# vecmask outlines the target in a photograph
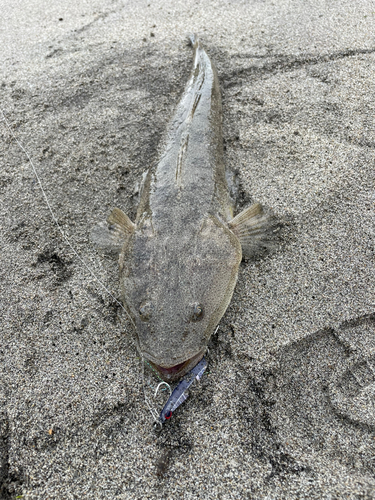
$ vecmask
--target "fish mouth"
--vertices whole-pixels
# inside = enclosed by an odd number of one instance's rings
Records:
[[[164,380],[169,382],[177,380],[183,376],[191,370],[202,358],[204,354],[205,349],[194,356],[188,359],[183,362],[178,364],[171,367],[164,367],[153,362],[149,361],[148,362],[161,376]]]

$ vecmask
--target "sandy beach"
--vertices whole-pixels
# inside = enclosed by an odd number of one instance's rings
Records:
[[[235,0],[133,1],[105,0],[52,2],[1,0],[0,5],[0,167],[1,252],[0,281],[0,499],[252,499],[375,499],[375,172],[375,3],[370,1]],[[226,167],[237,172],[240,182],[239,210],[256,201],[271,209],[283,224],[279,247],[265,258],[242,263],[232,301],[209,345],[208,372],[160,433],[156,432],[144,399],[141,364],[126,316],[113,298],[120,299],[117,262],[99,253],[90,242],[90,230],[117,206],[134,219],[137,207],[137,191],[143,172],[157,161],[162,138],[192,68],[192,51],[186,40],[196,32],[217,68],[223,99],[223,133]],[[166,391],[152,397],[159,380],[145,372],[145,394],[159,412],[168,397]],[[67,243],[54,222],[29,161],[16,138],[33,161],[56,219],[72,246]],[[82,261],[112,294],[107,294]]]

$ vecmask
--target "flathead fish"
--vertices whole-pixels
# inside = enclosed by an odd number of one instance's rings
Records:
[[[148,172],[145,178],[134,223],[118,207],[113,210],[106,223],[96,227],[92,234],[93,240],[99,247],[118,252],[123,304],[132,319],[137,347],[146,361],[167,381],[177,380],[191,370],[203,357],[209,340],[230,302],[237,279],[239,266],[243,256],[250,257],[269,244],[274,226],[271,218],[264,213],[260,204],[254,204],[233,218],[233,203],[229,193],[223,155],[222,122],[222,106],[217,71],[197,38],[192,37],[194,52],[193,69],[175,113],[169,124],[162,153],[156,166]]]

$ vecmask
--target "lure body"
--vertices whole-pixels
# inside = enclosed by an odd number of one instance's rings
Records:
[[[173,391],[167,402],[161,412],[159,419],[162,424],[167,420],[171,418],[172,414],[188,397],[187,389],[193,384],[195,380],[199,381],[207,367],[207,360],[203,357],[199,363],[182,379]]]

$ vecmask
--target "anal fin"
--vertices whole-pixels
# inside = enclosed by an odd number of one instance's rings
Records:
[[[251,258],[259,256],[268,251],[270,251],[276,246],[277,238],[277,234],[279,227],[275,216],[269,213],[265,213],[261,204],[256,203],[241,212],[228,223],[229,227],[238,238],[241,243],[243,258]]]

